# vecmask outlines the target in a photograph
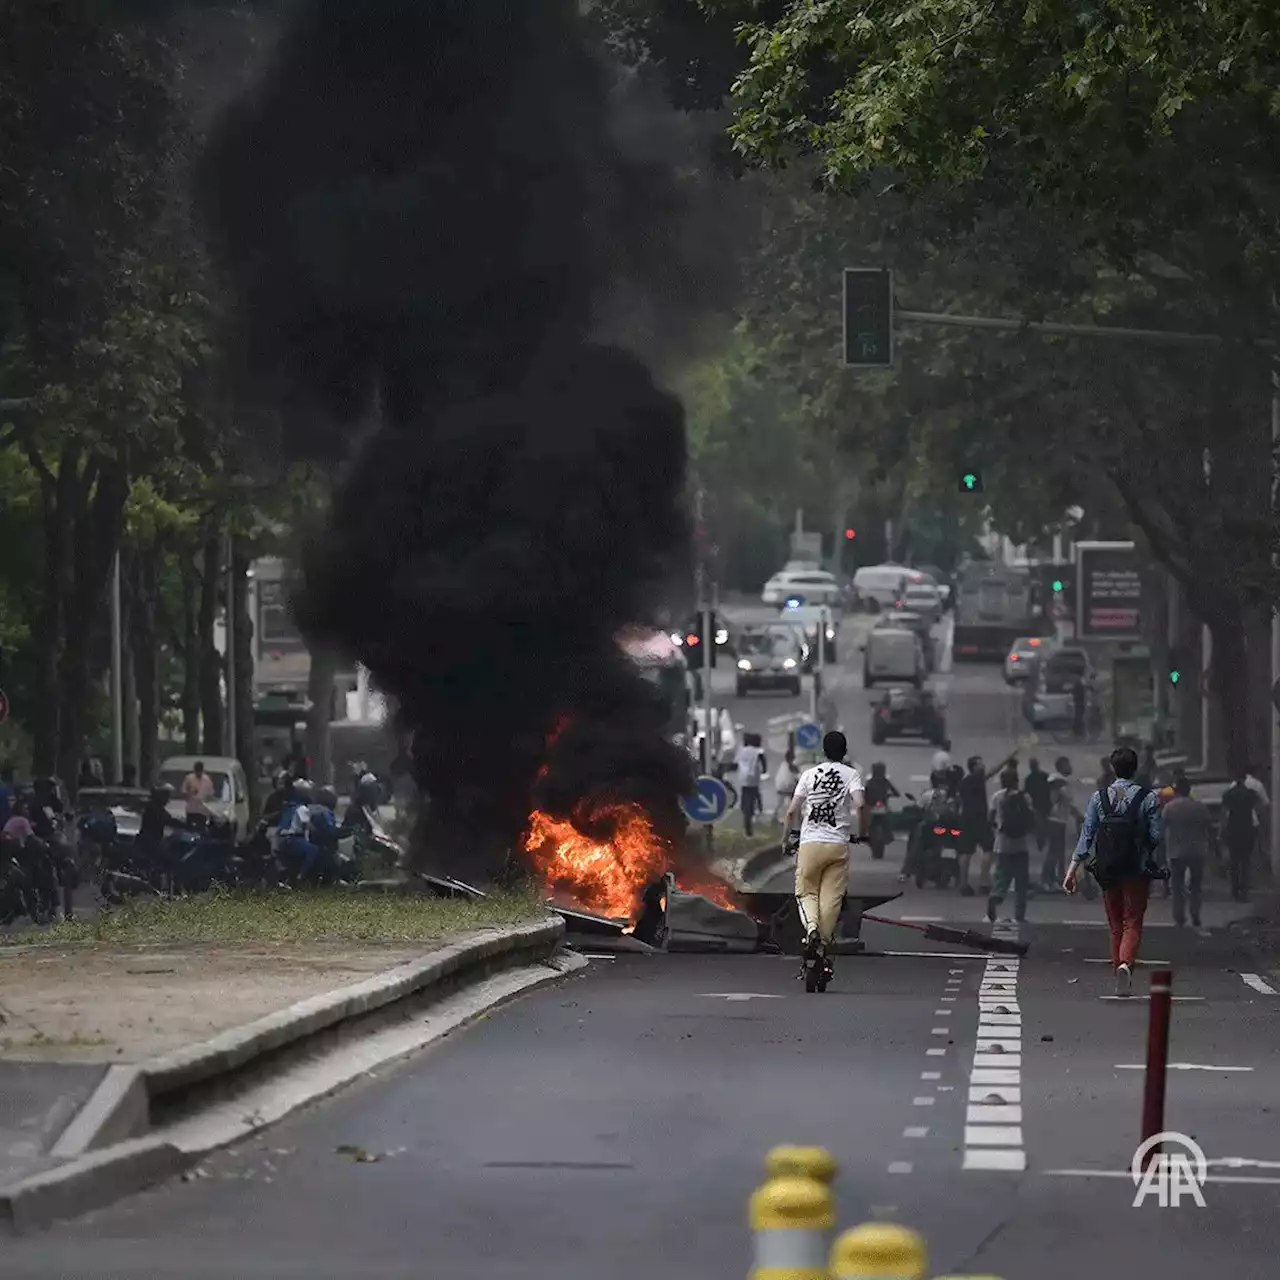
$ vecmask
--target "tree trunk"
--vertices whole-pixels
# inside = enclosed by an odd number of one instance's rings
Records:
[[[1207,620],[1212,637],[1211,678],[1220,704],[1228,767],[1233,774],[1252,765],[1251,750],[1248,659],[1244,623],[1239,613],[1223,612]]]
[[[230,694],[235,700],[236,714],[235,718],[236,734],[235,753],[245,769],[251,785],[256,790],[258,773],[255,758],[253,711],[253,649],[254,623],[248,608],[248,573],[250,562],[242,539],[232,539],[232,599],[230,608],[235,620],[234,634],[235,656],[235,687]]]
[[[74,450],[68,449],[60,457],[57,476],[40,466],[44,569],[41,599],[33,635],[35,660],[34,701],[32,720],[33,744],[33,770],[36,777],[52,774],[58,767],[59,725],[58,661],[60,653],[67,581],[67,521],[72,505],[72,495],[78,457]]]
[[[312,648],[311,653],[307,695],[311,707],[307,719],[305,753],[310,762],[311,779],[328,786],[332,783],[329,727],[332,717],[334,685],[337,669],[336,654],[326,649]]]
[[[130,649],[138,699],[138,764],[140,785],[149,785],[155,780],[158,770],[157,749],[159,710],[159,687],[156,615],[159,549],[151,545],[140,550],[134,558],[133,589],[131,593]]]
[[[89,704],[93,688],[93,642],[100,629],[114,557],[119,547],[128,490],[127,477],[113,460],[89,459],[75,486],[72,550],[73,580],[65,641],[59,675],[61,709],[58,757],[60,775],[69,786],[73,785],[84,753]]]
[[[198,619],[199,678],[203,733],[203,750],[206,755],[221,756],[224,750],[223,726],[222,661],[214,642],[214,627],[216,618],[220,579],[222,538],[218,519],[212,515],[206,523],[203,532],[202,564]]]
[[[193,555],[184,552],[182,559],[183,641],[182,645],[183,675],[181,702],[183,721],[184,751],[189,755],[196,754],[200,749],[200,656],[201,652],[197,605],[197,584],[194,572]]]

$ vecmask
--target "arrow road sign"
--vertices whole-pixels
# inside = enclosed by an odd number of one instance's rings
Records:
[[[817,750],[822,740],[822,731],[820,726],[811,722],[806,722],[797,727],[795,731],[795,742],[797,747],[802,750]]]
[[[700,775],[696,781],[694,794],[682,801],[684,812],[691,822],[702,824],[716,823],[723,819],[729,809],[729,797],[727,788],[723,782],[711,775]]]

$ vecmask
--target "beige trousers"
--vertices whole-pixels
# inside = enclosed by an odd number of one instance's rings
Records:
[[[797,859],[795,895],[798,901],[803,932],[807,935],[811,929],[816,928],[828,944],[834,940],[849,876],[849,845],[845,843],[811,843],[800,844]]]

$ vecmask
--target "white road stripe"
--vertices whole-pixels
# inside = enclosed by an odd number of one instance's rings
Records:
[[[1021,1126],[967,1125],[965,1129],[965,1147],[983,1146],[990,1147],[1020,1147],[1023,1141]]]
[[[912,1162],[899,1161],[888,1164],[888,1172],[891,1174],[911,1174],[913,1167]]]
[[[1128,1170],[1055,1169],[1042,1171],[1043,1176],[1094,1178],[1132,1179],[1132,1172]],[[1210,1183],[1256,1185],[1280,1185],[1280,1177],[1223,1175],[1210,1173],[1205,1180]]]
[[[944,1056],[946,1052],[946,1048],[930,1048],[926,1050],[926,1055],[934,1057]]]
[[[968,1105],[965,1119],[968,1125],[1003,1124],[1022,1125],[1022,1107],[1018,1104],[989,1104],[980,1103]]]
[[[931,1029],[931,1034],[935,1036],[945,1036],[949,1034],[949,1029],[946,1027],[936,1027]]]
[[[975,1148],[966,1150],[964,1154],[963,1170],[1001,1171],[1006,1172],[1023,1172],[1026,1168],[1026,1158],[1024,1150],[1020,1148]]]
[[[1263,994],[1272,995],[1278,994],[1276,990],[1259,975],[1252,973],[1243,973],[1239,975],[1246,985]]]
[[[1219,1066],[1179,1062],[1166,1064],[1168,1070],[1196,1070],[1214,1072],[1252,1072],[1255,1068],[1246,1066]],[[1136,1070],[1146,1070],[1145,1064],[1115,1064],[1115,1069]]]
[[[936,1103],[936,1098],[932,1096],[922,1096],[913,1098],[913,1105],[919,1107],[932,1106]]]
[[[963,1170],[1024,1172],[1026,1165],[1022,1124],[1021,1085],[1021,1010],[1017,1000],[1018,959],[989,957],[979,984],[978,999],[979,1017],[970,1082],[964,1137]],[[1017,932],[997,926],[992,933]]]
[[[942,1073],[934,1071],[926,1071],[921,1073],[920,1079],[928,1081],[936,1081],[942,1079]]]
[[[990,1102],[993,1098],[1007,1104],[1021,1104],[1021,1086],[1013,1085],[975,1085],[971,1083],[968,1096],[969,1104],[998,1105]]]
[[[929,1131],[928,1127],[922,1126],[911,1126],[904,1129],[903,1134],[903,1138],[914,1139],[922,1139],[926,1137]]]
[[[1020,1085],[1020,1069],[1004,1069],[976,1068],[970,1074],[970,1082],[972,1086],[992,1086],[997,1088]]]

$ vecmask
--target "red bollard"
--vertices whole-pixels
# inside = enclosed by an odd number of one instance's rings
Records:
[[[1163,1132],[1171,1004],[1172,970],[1155,970],[1151,977],[1147,1056],[1144,1086],[1141,1142]],[[1157,1144],[1146,1153],[1144,1169],[1153,1165],[1161,1144]]]

